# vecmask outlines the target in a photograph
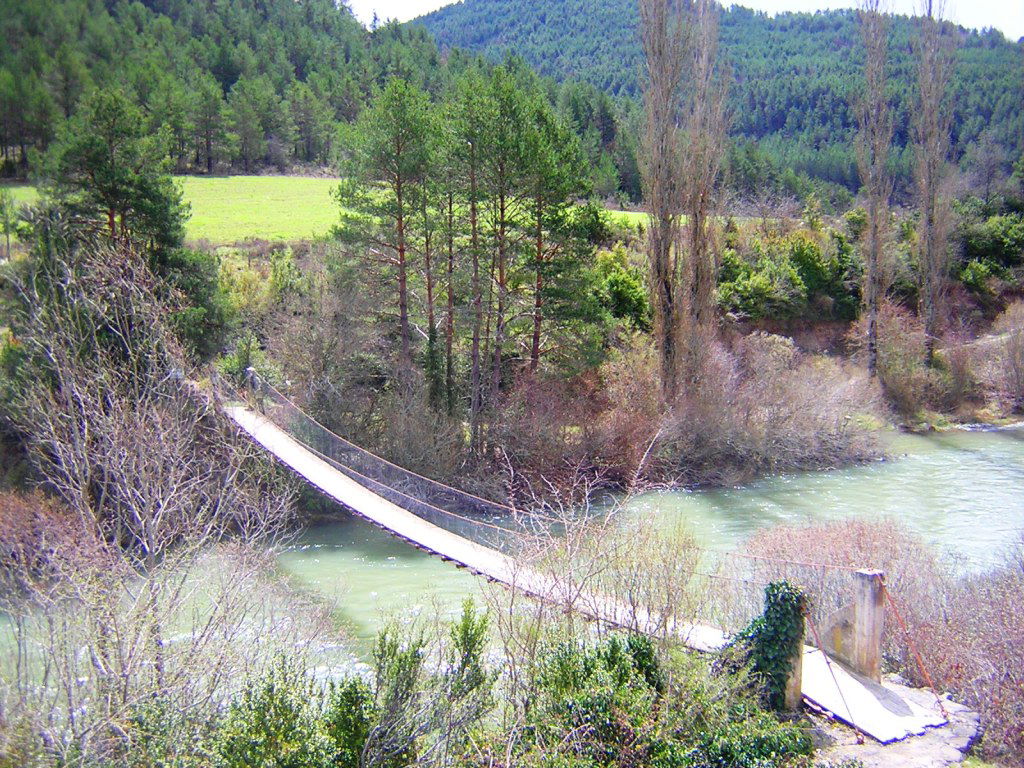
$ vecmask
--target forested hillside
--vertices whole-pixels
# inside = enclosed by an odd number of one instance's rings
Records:
[[[858,188],[853,143],[855,118],[851,103],[860,84],[863,50],[856,12],[785,13],[775,17],[738,7],[721,12],[721,53],[732,73],[730,96],[733,137],[755,140],[776,164],[854,189]],[[542,75],[586,81],[615,97],[636,98],[643,65],[637,34],[637,3],[633,0],[541,0],[531,3],[525,13],[523,0],[464,0],[417,20],[435,36],[442,48],[460,47],[498,59],[510,51],[526,59]],[[953,137],[956,154],[962,157],[988,130],[996,145],[1018,156],[1024,140],[1024,117],[1020,109],[1024,85],[1024,48],[994,31],[982,33],[959,29],[957,63],[950,96],[954,112]],[[889,28],[899,176],[908,180],[911,160],[906,148],[915,73],[913,54],[914,27],[911,19],[897,17]]]
[[[376,85],[397,73],[426,86],[439,72],[436,46],[424,31],[389,25],[370,33],[357,22],[347,7],[328,0],[232,0],[155,0],[109,3],[98,0],[0,0],[0,137],[5,175],[24,175],[33,151],[47,149],[63,121],[74,114],[83,95],[93,88],[119,88],[140,106],[153,133],[165,132],[177,170],[211,171],[223,164],[249,171],[261,165],[327,164],[337,123],[353,119]]]

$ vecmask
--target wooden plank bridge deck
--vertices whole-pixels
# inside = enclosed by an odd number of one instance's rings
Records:
[[[553,578],[519,563],[504,553],[469,540],[416,515],[377,494],[340,471],[269,419],[241,405],[224,405],[224,411],[252,439],[305,480],[354,513],[420,549],[536,599],[553,604],[569,604],[586,617],[609,625],[650,633],[663,628],[653,617],[610,599],[575,600],[561,593],[566,589]],[[937,707],[931,710],[902,698],[894,687],[867,680],[851,673],[817,649],[806,646],[804,652],[801,692],[805,700],[885,744],[947,723]],[[687,646],[705,653],[722,649],[729,641],[728,635],[718,628],[699,624],[680,623],[668,629]]]

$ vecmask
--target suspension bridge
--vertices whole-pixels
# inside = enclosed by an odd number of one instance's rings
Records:
[[[729,633],[712,625],[685,621],[586,589],[511,556],[500,542],[514,539],[520,533],[506,524],[515,510],[437,482],[396,466],[327,430],[269,384],[259,382],[255,407],[240,396],[222,401],[221,409],[245,434],[295,474],[356,515],[433,556],[537,600],[562,607],[609,626],[653,635],[670,636],[697,651],[716,652],[730,643]],[[807,704],[832,716],[881,743],[895,742],[948,723],[941,701],[931,708],[902,695],[897,687],[880,681],[877,674],[857,674],[816,647],[804,646],[800,673],[792,681]],[[471,540],[468,530],[487,528],[494,543]],[[451,521],[459,522],[460,531],[450,530]],[[881,625],[870,629],[881,639]]]

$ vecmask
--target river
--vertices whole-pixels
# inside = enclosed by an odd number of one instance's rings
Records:
[[[796,524],[846,518],[894,518],[902,521],[962,570],[981,571],[1000,563],[1024,531],[1024,428],[989,431],[955,431],[917,435],[894,434],[887,437],[889,460],[868,465],[831,471],[774,476],[740,487],[715,490],[658,492],[633,498],[625,513],[649,516],[667,526],[688,525],[703,545],[715,550],[733,550],[759,529],[780,524]],[[292,584],[333,602],[343,624],[360,641],[372,637],[386,619],[453,614],[467,596],[479,595],[480,581],[390,536],[368,524],[339,512],[339,521],[311,528],[280,558],[280,566]]]

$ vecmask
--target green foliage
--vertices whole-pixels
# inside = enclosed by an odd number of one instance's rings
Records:
[[[739,722],[731,722],[714,731],[707,733],[700,746],[706,761],[700,764],[715,768],[760,768],[767,765],[775,765],[811,753],[812,747],[809,736],[799,728],[780,728],[777,719],[761,712]]]
[[[247,372],[250,367],[254,368],[259,376],[272,384],[276,385],[280,383],[281,377],[277,369],[268,358],[255,334],[248,330],[236,341],[232,349],[220,357],[215,362],[215,367],[220,374],[230,379],[238,385],[242,385],[246,380]]]
[[[960,232],[965,254],[966,259],[990,263],[1002,267],[1012,267],[1024,264],[1024,214],[1006,214],[993,216],[982,221],[967,223]]]
[[[765,589],[765,611],[737,635],[736,641],[747,648],[755,672],[762,676],[765,686],[765,696],[767,704],[778,711],[784,707],[786,686],[794,661],[802,651],[806,600],[802,590],[784,581],[770,583]]]
[[[576,732],[582,735],[570,753],[590,765],[617,765],[622,756],[630,752],[643,754],[650,749],[650,744],[636,744],[638,738],[644,738],[643,730],[654,709],[658,692],[647,683],[646,674],[657,675],[657,666],[653,663],[648,640],[629,645],[615,636],[602,645],[590,648],[575,642],[564,643],[553,648],[543,658],[538,680],[542,691],[539,704],[533,714],[531,725],[538,746],[559,744],[562,734]],[[637,656],[644,670],[637,667]]]
[[[359,768],[362,752],[370,732],[378,717],[374,703],[372,689],[359,679],[350,679],[340,683],[332,683],[327,694],[327,702],[324,712],[324,726],[332,747],[331,765],[341,768]]]
[[[489,622],[486,614],[478,614],[471,598],[464,602],[460,618],[451,626],[448,647],[449,655],[446,673],[448,694],[454,699],[460,699],[484,689],[490,682],[490,676],[484,669],[483,658],[488,636]]]
[[[169,320],[179,339],[201,360],[208,359],[222,349],[232,321],[233,309],[226,291],[219,278],[221,259],[214,253],[178,248],[162,254],[153,266],[157,275],[163,277],[172,293],[172,310]]]
[[[996,272],[991,262],[972,259],[963,266],[960,273],[960,281],[965,287],[978,294],[987,294],[991,292],[990,283]]]
[[[648,331],[651,326],[651,312],[646,282],[642,271],[638,268],[629,266],[625,245],[618,242],[612,251],[601,251],[597,254],[596,265],[598,297],[602,305],[613,317],[626,321],[639,330]]]
[[[240,695],[230,706],[224,719],[217,729],[212,747],[213,765],[219,768],[325,768],[332,753],[332,746],[321,717],[318,690],[302,671],[282,659],[263,679],[247,683]]]
[[[838,319],[851,320],[856,317],[859,306],[858,266],[852,247],[842,234],[832,231],[828,237],[801,229],[787,236],[775,235],[754,239],[751,252],[746,259],[735,250],[727,248],[723,253],[719,276],[718,303],[726,311],[753,319],[794,317],[800,315],[820,317],[823,312]]]
[[[573,641],[558,644],[542,653],[536,673],[536,692],[528,708],[521,764],[547,766],[600,766],[647,765],[662,768],[763,768],[796,764],[811,751],[811,743],[799,728],[781,724],[749,699],[741,675],[714,669],[707,661],[683,654],[666,666],[664,657],[650,639],[640,635],[614,636],[595,646]]]
[[[53,186],[52,192],[58,202],[78,215],[92,219],[112,237],[130,238],[156,251],[181,246],[187,212],[179,190],[167,172],[166,137],[163,133],[150,134],[144,122],[142,112],[121,90],[96,90],[86,97],[77,113],[61,131],[45,162],[45,171]]]
[[[755,319],[770,317],[786,317],[798,314],[805,306],[807,290],[782,241],[776,237],[766,240],[757,240],[754,244],[753,263],[746,261],[733,251],[726,251],[723,255],[723,267],[718,289],[718,304],[724,311]]]

